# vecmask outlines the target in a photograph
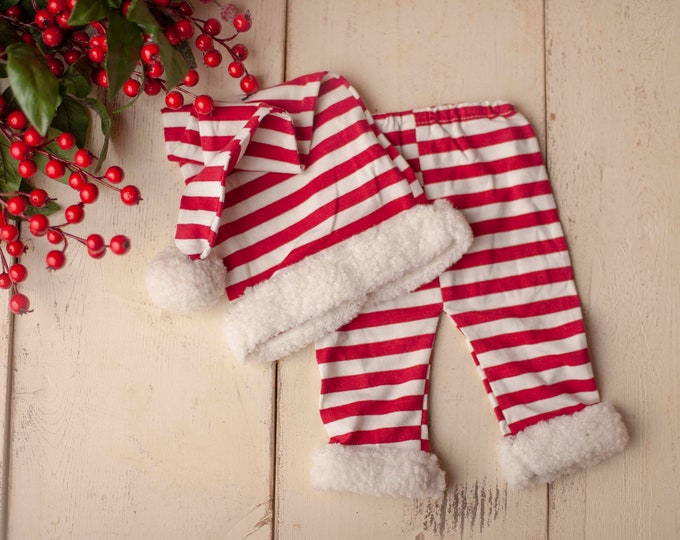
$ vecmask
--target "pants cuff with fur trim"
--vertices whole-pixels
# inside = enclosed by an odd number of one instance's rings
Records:
[[[549,483],[563,476],[593,465],[623,450],[628,440],[628,434],[621,417],[610,403],[602,402],[585,408],[575,414],[556,417],[529,427],[516,435],[504,438],[499,445],[498,455],[503,474],[510,487],[516,489],[542,483]]]
[[[330,444],[315,451],[311,473],[312,484],[316,489],[335,491],[345,491],[368,495],[416,498],[436,498],[441,496],[445,488],[445,476],[439,465],[435,455],[420,450],[391,448],[373,445],[357,446],[348,446],[337,444]]]

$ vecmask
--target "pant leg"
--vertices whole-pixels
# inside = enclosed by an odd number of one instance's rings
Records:
[[[439,496],[444,490],[444,475],[437,463],[436,457],[429,453],[427,414],[427,399],[431,352],[442,304],[440,284],[436,281],[397,299],[366,308],[355,320],[317,343],[316,354],[321,376],[320,414],[330,438],[329,445],[316,451],[313,459],[312,482],[316,488],[376,495],[404,496],[414,498]]]
[[[504,436],[498,457],[508,482],[515,487],[553,480],[564,474],[595,463],[623,449],[628,437],[620,417],[609,403],[601,403],[590,362],[580,306],[567,247],[537,140],[529,123],[508,104],[482,104],[430,109],[414,113],[415,142],[407,145],[407,154],[411,151],[429,200],[445,198],[462,211],[472,228],[475,240],[467,254],[440,277],[445,310],[465,335]]]

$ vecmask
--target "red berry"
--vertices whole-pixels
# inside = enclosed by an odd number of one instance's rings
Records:
[[[69,50],[63,52],[63,56],[66,62],[70,65],[74,64],[81,57],[81,53],[75,50]]]
[[[194,10],[193,9],[191,5],[185,1],[182,1],[179,5],[178,7],[180,11],[183,15],[188,16],[192,15]]]
[[[82,221],[84,217],[84,212],[83,207],[80,203],[76,205],[72,205],[66,208],[65,213],[65,218],[68,223],[73,224],[78,223]]]
[[[244,61],[248,56],[248,50],[246,46],[242,44],[235,44],[232,48],[232,52],[236,57],[239,61]]]
[[[138,94],[140,86],[140,82],[134,79],[128,79],[124,84],[123,91],[126,95],[130,97],[134,97]]]
[[[98,252],[97,251],[93,251],[88,249],[88,253],[90,257],[95,259],[99,259],[103,258],[106,253],[105,249]]]
[[[176,23],[174,27],[179,36],[183,40],[188,40],[193,36],[194,32],[194,26],[189,20],[185,19],[181,19]]]
[[[90,234],[86,240],[86,245],[89,253],[98,253],[106,249],[106,245],[104,240],[102,236],[98,234]]]
[[[10,18],[17,20],[21,20],[23,17],[23,12],[22,10],[19,6],[15,5],[8,7],[5,11],[5,15],[6,15]]]
[[[214,18],[210,18],[205,21],[203,28],[204,33],[209,35],[214,36],[218,35],[221,31],[222,27],[220,21]]]
[[[198,83],[199,79],[199,73],[194,69],[190,69],[185,76],[183,80],[183,84],[187,86],[192,87]]]
[[[47,64],[50,70],[55,77],[61,77],[64,72],[64,65],[59,59],[52,57],[46,57]]]
[[[140,57],[144,63],[148,64],[155,61],[160,52],[158,44],[154,43],[148,43],[143,45],[140,52]]]
[[[87,182],[86,177],[80,171],[75,171],[69,175],[68,182],[69,186],[76,190],[80,190]]]
[[[65,10],[56,15],[56,22],[59,27],[65,30],[69,30],[73,28],[69,23],[69,19],[71,14],[71,10]]]
[[[36,214],[31,216],[29,220],[29,228],[32,235],[40,237],[45,235],[49,227],[49,220],[45,215],[41,214]]]
[[[90,37],[87,33],[81,30],[78,30],[73,33],[72,37],[75,42],[80,44],[84,46],[88,45]]]
[[[214,101],[210,96],[206,95],[199,95],[195,100],[193,105],[196,112],[200,114],[210,114],[214,109]]]
[[[115,165],[109,167],[106,171],[105,176],[109,182],[116,184],[122,182],[125,176],[124,170],[120,167]]]
[[[74,147],[75,143],[75,138],[73,134],[66,132],[64,132],[57,137],[57,143],[61,149],[68,150]]]
[[[20,240],[16,240],[7,244],[6,249],[9,254],[14,257],[19,257],[24,254],[26,249],[24,243]]]
[[[79,191],[79,195],[81,200],[84,204],[91,204],[95,202],[98,198],[99,194],[99,190],[96,184],[90,183],[86,183],[81,187]]]
[[[146,72],[149,77],[155,78],[159,78],[164,74],[164,70],[163,66],[160,61],[156,61],[151,63],[147,66]]]
[[[184,97],[180,92],[176,91],[171,91],[166,95],[165,100],[167,107],[171,109],[176,110],[182,107],[184,103]]]
[[[64,162],[54,159],[50,159],[45,166],[45,173],[49,178],[56,179],[60,178],[64,175],[66,170]]]
[[[48,242],[54,245],[61,243],[63,240],[63,236],[61,232],[56,229],[49,229],[46,235]]]
[[[7,209],[10,213],[14,215],[18,215],[23,214],[27,207],[27,202],[23,197],[17,196],[12,196],[7,202]]]
[[[127,205],[134,205],[138,204],[141,199],[141,195],[138,188],[132,185],[128,185],[121,190],[120,195],[122,202]]]
[[[201,51],[207,51],[213,48],[213,38],[207,34],[202,33],[197,36],[195,42],[196,48]]]
[[[18,165],[17,169],[21,177],[27,179],[32,177],[37,171],[37,167],[36,163],[32,160],[28,159],[23,159]]]
[[[66,0],[67,5],[69,10],[71,10],[72,11],[74,9],[77,2],[77,0]]]
[[[249,13],[238,14],[233,20],[233,24],[235,28],[238,32],[245,32],[249,30],[252,26],[252,21]]]
[[[64,10],[68,7],[65,0],[48,0],[47,4],[47,8],[51,13],[56,14]]]
[[[8,289],[12,286],[12,282],[9,276],[6,272],[4,272],[0,274],[0,288],[3,289]]]
[[[49,47],[58,47],[62,43],[63,39],[63,35],[62,31],[59,27],[55,26],[51,26],[42,31],[42,39],[45,45]]]
[[[10,309],[14,314],[18,314],[20,315],[29,312],[30,304],[29,298],[20,293],[16,293],[10,298],[9,305]]]
[[[154,96],[158,94],[162,90],[162,86],[161,82],[157,79],[147,78],[144,83],[144,93],[150,96]]]
[[[108,88],[109,84],[108,75],[105,69],[100,69],[93,70],[92,75],[93,81],[99,86],[103,88]]]
[[[18,263],[11,265],[8,272],[9,276],[13,283],[19,283],[25,280],[28,274],[26,267],[23,264]]]
[[[54,15],[46,9],[41,9],[36,12],[34,19],[35,23],[41,29],[45,29],[53,25],[55,21]]]
[[[95,47],[99,47],[106,51],[107,49],[107,45],[106,36],[101,34],[95,34],[89,38],[89,44],[90,48]]]
[[[234,61],[229,64],[227,70],[230,76],[235,78],[239,78],[245,73],[245,69],[242,63],[238,61]]]
[[[30,150],[29,146],[25,142],[21,141],[16,141],[10,144],[9,150],[10,154],[14,159],[19,160],[26,158]]]
[[[176,45],[180,43],[181,42],[181,38],[178,32],[173,28],[169,28],[164,31],[164,34],[166,38],[171,45]]]
[[[22,110],[16,109],[8,114],[7,119],[7,123],[13,128],[17,130],[22,130],[28,125],[28,120]]]
[[[65,265],[66,259],[63,251],[57,250],[53,250],[47,253],[46,262],[48,269],[53,270],[61,269]]]
[[[259,84],[256,78],[251,75],[246,75],[240,82],[240,86],[244,93],[249,94],[255,93],[259,88]]]
[[[111,250],[114,254],[121,255],[125,254],[129,251],[131,246],[130,241],[126,236],[122,235],[115,235],[111,240],[109,246]]]
[[[25,143],[29,146],[34,147],[40,146],[43,142],[43,138],[40,134],[35,128],[36,127],[31,126],[24,132],[23,139]]]
[[[74,160],[75,164],[82,168],[86,168],[91,165],[93,160],[93,156],[90,152],[85,149],[80,149],[74,153],[73,162]]]
[[[88,53],[88,57],[92,62],[96,63],[100,63],[104,61],[106,55],[104,49],[98,46],[96,46],[89,49]]]
[[[0,238],[7,242],[12,242],[18,239],[19,233],[18,229],[16,226],[9,224],[5,224],[0,227]]]
[[[217,67],[221,63],[222,59],[222,54],[217,50],[213,49],[204,53],[203,60],[206,66],[211,67]]]
[[[29,200],[32,205],[37,208],[41,208],[48,202],[49,198],[49,194],[45,190],[41,189],[33,189],[29,195]]]

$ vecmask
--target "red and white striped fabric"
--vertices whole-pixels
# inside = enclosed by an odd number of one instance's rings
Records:
[[[262,91],[244,101],[218,102],[212,115],[197,115],[191,107],[163,111],[168,157],[179,164],[186,186],[181,202],[175,242],[181,253],[193,259],[219,258],[226,269],[226,294],[231,301],[225,319],[227,342],[239,360],[275,360],[306,346],[351,320],[367,303],[396,297],[434,278],[464,253],[471,243],[470,230],[461,214],[447,203],[428,204],[413,171],[379,131],[355,90],[340,76],[318,72]],[[164,285],[155,287],[163,295],[176,289]],[[161,260],[164,270],[176,263]]]
[[[320,411],[332,443],[315,453],[312,477],[317,488],[418,497],[439,495],[443,488],[443,474],[428,452],[427,403],[430,358],[440,313],[445,311],[465,336],[504,436],[499,455],[507,481],[514,487],[549,481],[620,451],[628,438],[618,413],[608,404],[600,401],[589,358],[581,310],[568,253],[551,188],[533,130],[524,117],[507,103],[484,103],[434,108],[375,116],[376,123],[421,179],[429,201],[445,200],[461,210],[471,226],[475,240],[466,255],[434,281],[394,300],[366,308],[350,323],[318,342],[316,353],[322,380]]]

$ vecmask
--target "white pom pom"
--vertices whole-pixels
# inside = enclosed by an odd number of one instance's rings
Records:
[[[149,264],[146,274],[146,285],[149,296],[154,303],[164,309],[176,311],[195,311],[209,308],[224,296],[226,284],[226,270],[223,265],[222,260],[212,254],[204,259],[192,260],[182,253],[174,246],[170,246],[157,254]]]

